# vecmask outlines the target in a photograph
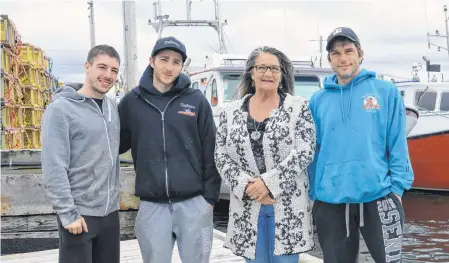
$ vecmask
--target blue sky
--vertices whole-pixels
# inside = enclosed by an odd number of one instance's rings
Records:
[[[230,1],[222,0],[221,5],[221,16],[229,22],[225,29],[228,51],[246,55],[258,45],[271,45],[282,50],[292,58],[318,53],[319,44],[308,40],[318,39],[321,34],[325,39],[335,27],[348,26],[353,28],[359,36],[365,53],[364,67],[373,70],[398,76],[410,77],[411,65],[415,62],[422,62],[422,56],[427,56],[432,62],[441,64],[447,78],[449,78],[449,56],[446,51],[437,52],[435,48],[428,49],[426,33],[438,29],[441,33],[445,32],[443,5],[449,5],[449,0],[389,0],[319,1]],[[88,11],[87,1],[26,0],[18,1],[0,0],[0,13],[9,15],[16,25],[23,41],[31,43],[42,48],[54,60],[53,73],[62,81],[83,81],[84,77],[83,65],[90,47]],[[113,45],[123,57],[122,1],[95,1],[96,44],[103,43]],[[201,67],[205,61],[205,56],[218,49],[217,33],[211,28],[169,28],[164,31],[165,36],[172,35],[183,41],[187,47],[187,53],[192,59],[192,66]],[[149,55],[158,35],[148,23],[148,19],[153,19],[153,0],[137,0],[136,6],[137,43],[138,49],[138,79],[148,63]],[[214,19],[214,6],[212,0],[192,1],[192,19]],[[185,19],[185,0],[167,0],[162,2],[162,11],[173,19]],[[445,45],[444,39],[433,39],[433,43]]]

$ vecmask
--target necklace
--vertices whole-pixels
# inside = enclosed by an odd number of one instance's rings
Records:
[[[256,141],[260,139],[261,136],[261,132],[260,134],[259,130],[261,123],[258,124],[260,125],[256,125],[256,122],[253,118],[253,122],[255,129],[256,130],[251,133],[251,138]]]
[[[262,135],[259,129],[262,124],[262,122],[256,122],[256,120],[252,117],[249,114],[250,114],[249,109],[249,99],[248,101],[248,115],[249,115],[253,122],[254,128],[255,129],[250,135],[251,139],[255,140],[253,141],[258,141]]]

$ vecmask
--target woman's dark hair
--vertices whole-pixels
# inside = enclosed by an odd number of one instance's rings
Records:
[[[255,88],[252,84],[251,72],[255,65],[258,56],[263,53],[268,53],[273,55],[277,57],[280,63],[281,71],[281,79],[280,88],[282,92],[294,95],[294,78],[293,67],[291,62],[289,58],[282,52],[275,48],[267,46],[263,46],[257,48],[251,52],[246,62],[245,70],[241,78],[241,82],[238,89],[238,92],[241,98],[248,94],[255,94]]]

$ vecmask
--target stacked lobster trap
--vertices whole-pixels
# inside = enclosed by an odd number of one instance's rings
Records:
[[[40,149],[41,121],[44,110],[51,100],[52,95],[52,91],[56,89],[58,82],[56,78],[51,74],[52,63],[50,58],[46,56],[44,51],[40,48],[30,44],[22,43],[21,39],[12,20],[5,15],[1,15],[0,26],[0,43],[1,47],[0,82],[2,105],[2,149]]]

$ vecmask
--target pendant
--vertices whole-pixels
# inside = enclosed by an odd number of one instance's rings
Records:
[[[255,141],[259,140],[260,136],[261,138],[261,134],[260,132],[256,130],[257,131],[253,131],[251,134],[251,138]]]

